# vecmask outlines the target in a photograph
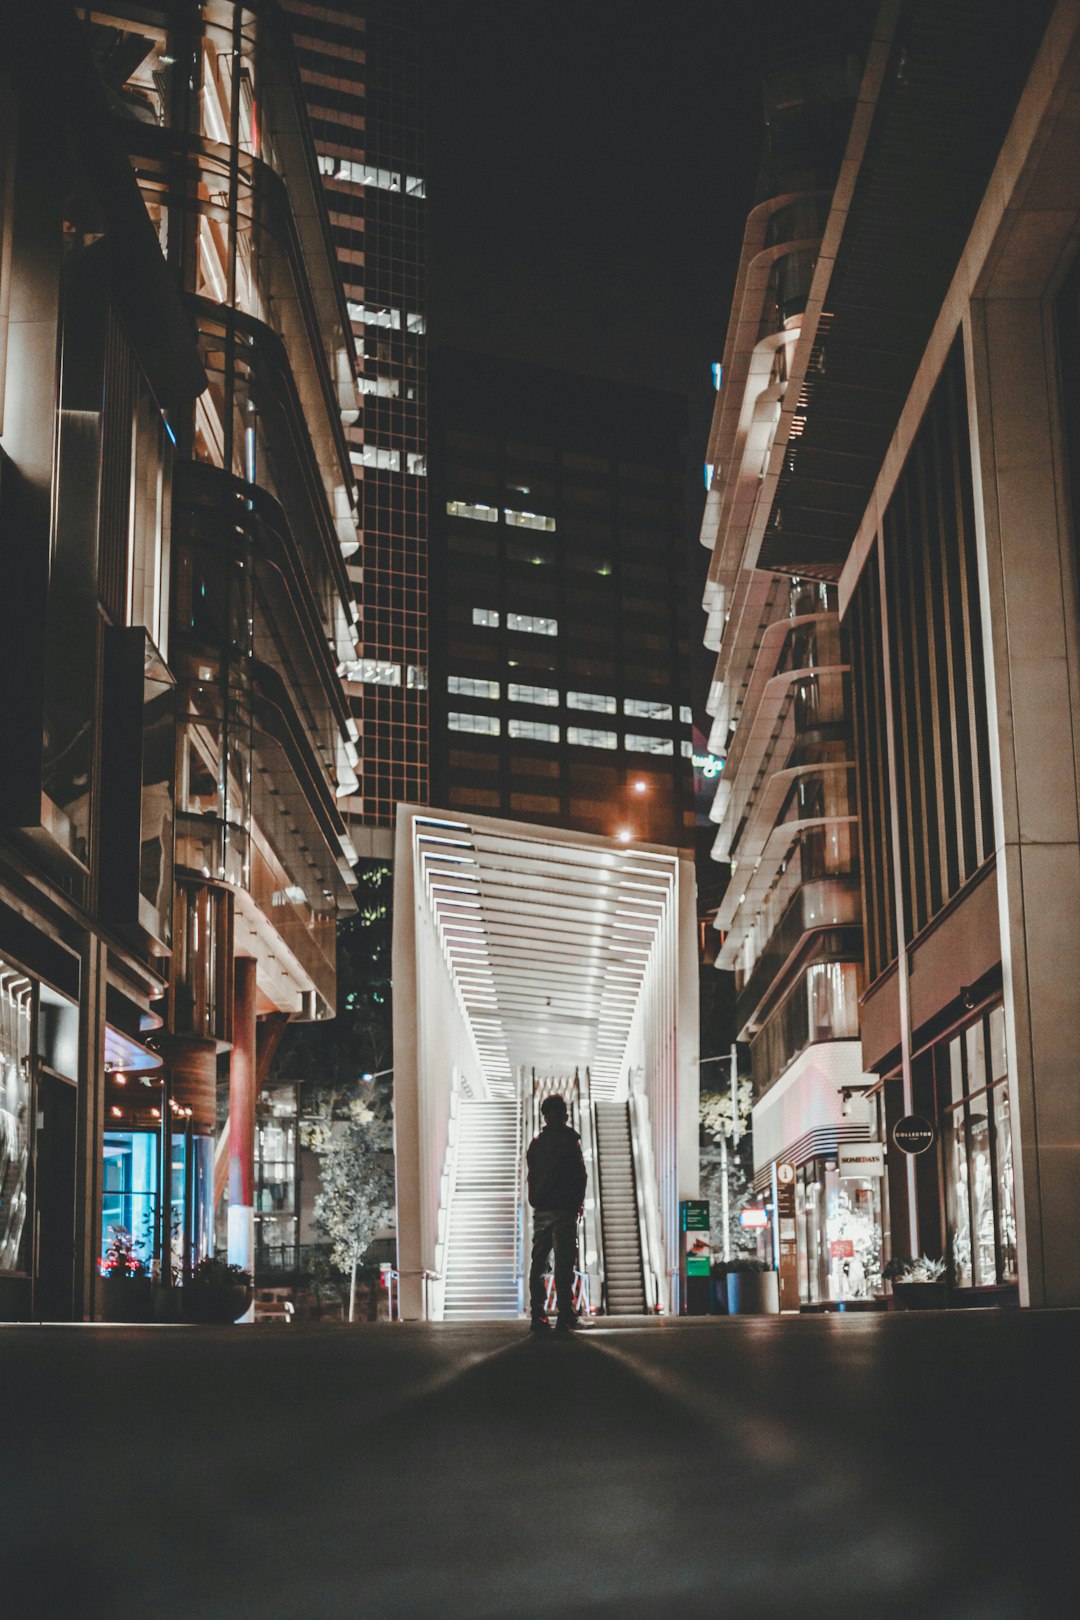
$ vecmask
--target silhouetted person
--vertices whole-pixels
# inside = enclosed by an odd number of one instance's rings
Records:
[[[572,1330],[578,1325],[572,1296],[578,1215],[582,1210],[587,1178],[579,1136],[567,1123],[568,1108],[562,1096],[552,1094],[540,1106],[545,1125],[527,1149],[529,1203],[533,1210],[533,1236],[530,1287],[531,1329],[543,1330],[548,1328],[544,1279],[549,1257],[554,1248],[554,1272],[558,1307],[557,1330]]]

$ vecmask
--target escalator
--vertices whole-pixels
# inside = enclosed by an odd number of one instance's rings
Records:
[[[605,1284],[604,1298],[607,1314],[643,1314],[647,1309],[641,1235],[641,1218],[632,1140],[629,1103],[598,1103],[594,1105],[596,1132],[596,1163],[598,1174]]]

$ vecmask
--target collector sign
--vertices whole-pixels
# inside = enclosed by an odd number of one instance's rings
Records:
[[[901,1118],[893,1128],[892,1137],[895,1144],[900,1150],[908,1154],[916,1155],[926,1151],[933,1145],[936,1135],[934,1124],[924,1117],[912,1114]]]

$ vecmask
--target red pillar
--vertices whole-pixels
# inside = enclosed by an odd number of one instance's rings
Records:
[[[254,1272],[254,1155],[255,1145],[257,964],[253,958],[239,957],[234,964],[233,1043],[230,1060],[228,1257],[230,1262]],[[253,1320],[253,1309],[241,1320]]]

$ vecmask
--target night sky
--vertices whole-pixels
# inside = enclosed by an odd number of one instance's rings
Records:
[[[688,533],[696,536],[704,493],[700,472],[713,402],[710,364],[721,356],[743,227],[753,194],[760,135],[759,70],[776,7],[751,0],[671,0],[656,6],[632,0],[425,0],[429,73],[429,328],[432,342],[671,390],[688,396],[691,414],[687,447]],[[694,546],[693,602],[698,603],[708,555]]]

